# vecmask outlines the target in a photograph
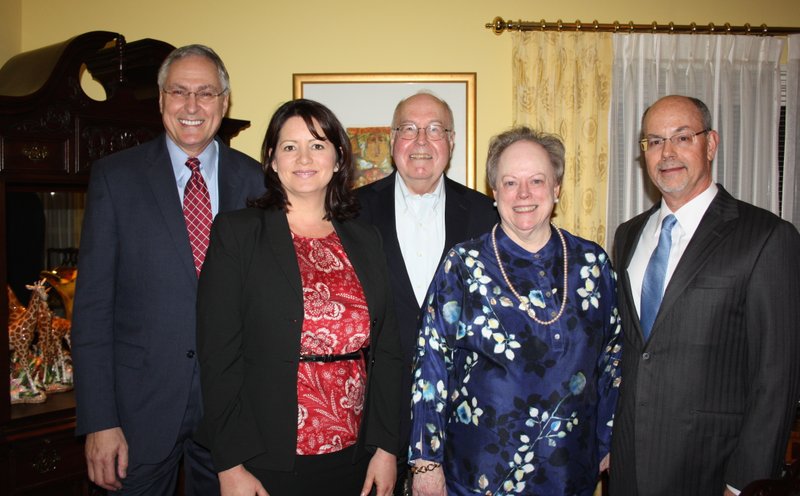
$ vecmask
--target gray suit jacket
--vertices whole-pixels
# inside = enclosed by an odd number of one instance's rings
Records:
[[[120,426],[127,438],[131,463],[155,463],[165,458],[178,438],[178,431],[187,408],[193,371],[197,365],[195,337],[197,276],[165,136],[161,135],[152,141],[101,159],[92,166],[81,239],[72,331],[72,339],[77,405],[77,435]],[[220,212],[244,207],[246,200],[260,196],[264,189],[263,175],[257,162],[219,142],[218,179]]]
[[[621,389],[612,438],[611,495],[663,495],[702,496],[721,495],[727,483],[741,490],[751,480],[778,476],[800,393],[800,332],[800,236],[792,225],[766,211],[736,200],[721,187],[681,258],[668,285],[648,341],[644,342],[627,270],[642,231],[653,209],[621,225],[615,234],[615,261],[618,268],[619,305],[624,329]]]
[[[377,226],[382,236],[394,299],[404,361],[401,395],[401,432],[399,453],[401,457],[407,456],[408,438],[410,430],[411,376],[412,359],[419,330],[421,308],[418,303],[409,278],[397,236],[395,217],[394,191],[397,172],[387,177],[356,190],[361,206],[360,220]],[[441,257],[454,245],[488,232],[499,219],[489,197],[445,177],[445,244]]]

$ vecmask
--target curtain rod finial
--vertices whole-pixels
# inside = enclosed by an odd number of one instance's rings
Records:
[[[495,34],[498,35],[502,34],[507,28],[507,24],[501,16],[496,16],[491,23],[488,23],[484,26],[488,29],[492,29]]]

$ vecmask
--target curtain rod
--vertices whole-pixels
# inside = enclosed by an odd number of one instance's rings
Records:
[[[537,22],[533,21],[507,21],[498,16],[490,23],[485,24],[486,28],[492,30],[497,36],[506,31],[567,31],[635,33],[700,34],[737,34],[767,36],[781,36],[800,33],[800,27],[768,27],[765,23],[755,28],[749,24],[741,26],[731,26],[728,22],[719,27],[712,23],[705,25],[698,25],[693,22],[688,25],[677,25],[672,22],[660,25],[654,21],[650,24],[636,24],[630,21],[625,25],[616,21],[612,23],[599,23],[595,20],[591,23],[581,23],[580,19],[572,23],[565,23],[560,20],[553,22],[548,22],[543,19]]]

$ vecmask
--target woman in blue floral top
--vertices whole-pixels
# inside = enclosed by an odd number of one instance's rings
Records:
[[[619,385],[620,325],[616,304],[615,275],[602,247],[555,227],[550,221],[559,193],[564,171],[564,146],[558,137],[520,127],[496,136],[491,142],[487,162],[487,176],[494,193],[501,222],[485,235],[452,248],[430,286],[415,359],[410,456],[415,496],[500,495],[592,495],[600,471],[607,467],[612,423]]]

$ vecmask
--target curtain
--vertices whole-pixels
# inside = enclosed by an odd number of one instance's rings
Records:
[[[606,231],[605,221],[608,162],[607,118],[610,101],[610,81],[612,61],[611,33],[541,32],[519,32],[513,34],[512,77],[513,91],[513,123],[560,135],[566,148],[565,173],[561,188],[561,199],[554,213],[554,222],[575,234],[603,244]]]
[[[54,192],[52,193],[40,193],[46,222],[45,235],[45,245],[47,249],[46,258],[46,269],[52,269],[67,261],[65,257],[70,258],[63,253],[78,249],[85,206],[85,193]]]
[[[800,126],[798,122],[798,114],[800,114],[800,34],[788,36],[788,59],[786,69],[786,91],[784,163],[782,216],[800,229],[800,181]]]
[[[713,128],[720,132],[721,140],[712,170],[715,181],[720,183],[737,198],[778,213],[778,146],[777,141],[780,110],[780,61],[783,39],[776,37],[720,35],[613,34],[613,80],[609,128],[610,156],[608,218],[607,223],[608,249],[613,239],[613,233],[618,225],[649,207],[659,197],[647,178],[637,141],[640,137],[640,120],[645,109],[662,95],[680,94],[698,97],[709,107],[713,118]]]

